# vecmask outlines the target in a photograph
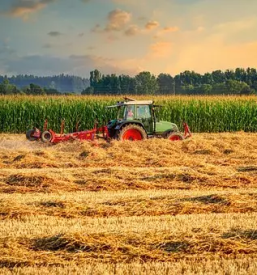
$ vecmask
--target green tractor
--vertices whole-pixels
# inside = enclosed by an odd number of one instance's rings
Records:
[[[155,105],[153,101],[148,100],[144,101],[134,100],[126,97],[124,102],[119,102],[115,105],[106,107],[109,108],[118,108],[117,114],[117,118],[110,121],[107,126],[108,132],[110,138],[115,138],[119,140],[142,140],[148,138],[156,137],[169,139],[170,141],[182,140],[191,136],[191,133],[188,126],[185,122],[183,123],[184,129],[184,135],[180,132],[177,125],[173,123],[165,121],[160,121],[157,116],[157,108],[162,107],[158,105]]]

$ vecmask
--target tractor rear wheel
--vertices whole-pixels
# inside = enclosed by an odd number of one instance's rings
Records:
[[[184,139],[182,135],[180,133],[172,132],[167,135],[167,139],[172,140],[170,141],[174,141],[183,140]]]
[[[147,138],[147,135],[145,131],[141,126],[134,124],[129,124],[121,129],[117,134],[117,139],[120,140],[129,140],[133,141],[138,140],[142,140]]]
[[[33,136],[35,132],[35,130],[31,129],[32,130],[28,130],[26,133],[26,138],[31,141],[33,141],[38,140],[36,139],[38,138]]]
[[[53,136],[52,136],[51,132],[47,131],[45,131],[42,133],[41,140],[46,143],[50,142]]]

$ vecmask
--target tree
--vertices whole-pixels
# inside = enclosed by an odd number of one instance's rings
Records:
[[[202,83],[205,84],[211,84],[209,85],[213,84],[214,80],[213,79],[212,74],[208,73],[205,73],[202,77]]]
[[[43,88],[42,88],[39,86],[32,83],[31,84],[23,89],[23,92],[27,94],[36,95],[42,95],[46,94],[46,93]]]
[[[20,92],[15,85],[9,83],[9,80],[6,78],[5,77],[3,81],[1,85],[0,83],[0,94],[7,94],[5,95],[12,94],[16,94],[20,93]]]
[[[251,89],[249,85],[247,83],[238,81],[236,80],[227,80],[226,85],[227,89],[227,93],[230,94],[249,94],[251,93]]]
[[[159,86],[159,91],[157,91],[161,94],[175,94],[175,88],[174,86],[175,82],[173,78],[169,74],[165,74],[161,73],[157,78],[157,82]]]
[[[226,78],[224,73],[220,70],[215,70],[217,71],[213,71],[212,74],[213,81],[216,83],[220,83],[225,82]]]
[[[145,71],[146,72],[141,72],[135,77],[137,86],[136,87],[136,94],[155,94],[156,90],[157,92],[159,88],[158,83],[155,76],[150,73]]]
[[[94,93],[94,88],[92,87],[88,87],[80,93],[82,94],[80,95],[93,95]]]

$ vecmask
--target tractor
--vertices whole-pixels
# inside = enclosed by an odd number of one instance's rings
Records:
[[[178,140],[182,140],[191,136],[191,133],[188,126],[185,122],[183,123],[185,132],[184,135],[180,132],[177,125],[173,123],[165,121],[159,121],[157,114],[157,109],[161,107],[160,105],[155,105],[153,101],[140,101],[128,98],[126,97],[124,102],[119,102],[115,105],[106,107],[109,108],[118,108],[117,118],[110,121],[107,125],[108,131],[110,138],[114,138],[120,140],[139,140],[156,137],[161,138],[166,138],[173,141]]]
[[[78,140],[94,140],[97,136],[108,140],[112,139],[123,140],[129,140],[133,141],[156,137],[168,139],[172,141],[182,140],[191,136],[191,133],[187,124],[188,123],[183,122],[184,130],[184,135],[180,132],[177,125],[173,123],[159,120],[157,115],[160,105],[155,105],[153,101],[149,100],[136,100],[125,97],[125,101],[116,104],[111,106],[107,106],[107,108],[117,108],[117,118],[109,121],[107,125],[99,127],[96,121],[94,128],[90,130],[81,131],[77,131],[73,133],[64,134],[64,121],[62,121],[60,134],[55,133],[52,129],[47,129],[47,119],[44,124],[44,130],[42,131],[34,127],[33,129],[27,131],[26,136],[28,140],[32,141],[41,139],[44,142],[57,143],[65,141],[77,139]]]

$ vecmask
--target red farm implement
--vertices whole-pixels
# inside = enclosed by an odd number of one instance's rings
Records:
[[[94,128],[90,130],[80,131],[76,131],[72,133],[64,134],[64,120],[62,121],[61,126],[61,131],[59,134],[50,129],[48,131],[47,126],[47,120],[45,120],[44,127],[43,131],[34,127],[34,128],[28,131],[27,131],[26,135],[27,139],[31,141],[40,140],[40,139],[44,142],[50,142],[55,144],[56,143],[72,140],[89,140],[93,141],[96,137],[99,138],[103,138],[107,140],[109,138],[107,126],[103,126],[98,128],[96,122]]]

